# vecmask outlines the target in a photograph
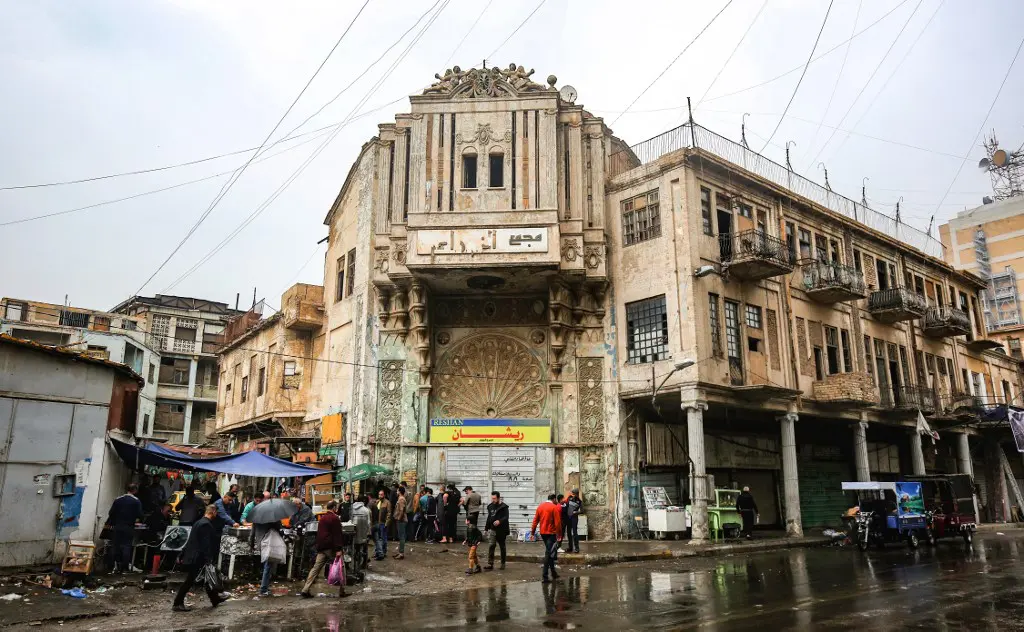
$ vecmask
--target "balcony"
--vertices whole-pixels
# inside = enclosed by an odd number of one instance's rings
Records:
[[[325,307],[323,302],[313,301],[300,296],[293,296],[282,306],[285,327],[299,331],[314,331],[320,329],[324,323]]]
[[[195,384],[193,391],[193,397],[199,399],[216,400],[218,396],[218,385],[211,385]]]
[[[922,318],[927,311],[927,305],[924,297],[906,288],[901,287],[874,291],[869,298],[868,309],[876,321],[888,324]]]
[[[927,336],[935,338],[942,338],[969,334],[971,330],[969,317],[963,310],[949,307],[931,307],[927,311],[922,324],[922,331]]]
[[[879,397],[870,375],[863,372],[852,372],[829,375],[823,380],[812,382],[812,397],[819,405],[823,406],[846,409],[851,408],[862,408],[879,405]]]
[[[854,268],[835,263],[815,261],[802,266],[804,290],[810,298],[818,302],[827,304],[864,299],[867,295],[863,275]]]
[[[965,345],[970,351],[977,352],[1001,348],[1003,345],[1000,341],[982,337],[981,337],[966,341]]]
[[[905,385],[894,389],[890,387],[883,387],[880,400],[880,407],[911,416],[915,415],[919,411],[925,414],[932,414],[938,409],[936,392],[927,386]]]
[[[793,265],[790,259],[788,249],[783,241],[764,232],[752,229],[733,233],[726,233],[719,235],[719,244],[722,264],[729,274],[746,281],[755,281],[787,274],[793,272]]]

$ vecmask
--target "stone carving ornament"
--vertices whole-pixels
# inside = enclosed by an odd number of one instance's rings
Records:
[[[398,444],[401,436],[400,430],[402,413],[402,397],[405,362],[398,360],[388,360],[382,362],[379,369],[378,390],[378,406],[375,437],[378,443]]]
[[[567,262],[573,262],[582,255],[582,252],[577,238],[568,238],[563,240],[561,252],[563,260]]]
[[[476,131],[471,136],[465,137],[461,132],[456,134],[456,141],[457,145],[470,144],[480,144],[482,153],[488,145],[493,143],[506,142],[511,142],[512,138],[512,134],[510,130],[506,130],[502,135],[496,135],[489,123],[478,123]]]
[[[607,504],[607,484],[604,464],[603,449],[589,449],[584,452],[582,460],[581,487],[583,501],[589,506],[602,506]]]
[[[543,369],[540,361],[523,342],[511,336],[500,334],[481,334],[467,339],[453,346],[443,357],[434,376],[436,417],[449,418],[539,418],[544,408],[545,389],[542,382]]]
[[[530,79],[535,71],[531,68],[528,72],[524,67],[513,63],[506,69],[493,67],[463,71],[458,65],[446,70],[444,75],[435,74],[436,82],[423,91],[424,95],[437,94],[460,98],[475,98],[513,96],[524,93],[553,90],[557,79],[553,75],[548,77],[548,87],[541,86]]]
[[[435,325],[441,327],[517,326],[526,325],[541,325],[547,323],[545,302],[539,298],[518,297],[514,298],[435,298],[432,302],[432,318]]]
[[[584,443],[605,443],[605,435],[603,387],[603,359],[599,357],[586,357],[578,359],[579,365],[578,373],[579,391],[579,416],[580,424],[579,433],[580,441]]]
[[[602,261],[604,253],[603,254],[604,246],[587,246],[585,250],[585,264],[588,269],[595,269],[599,267]]]

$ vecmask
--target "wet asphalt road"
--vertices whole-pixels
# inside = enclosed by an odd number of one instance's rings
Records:
[[[1014,529],[1001,536],[993,532],[978,537],[970,549],[959,540],[941,541],[936,548],[923,547],[915,551],[896,545],[862,554],[853,548],[813,548],[702,560],[682,560],[632,568],[581,569],[545,586],[538,581],[404,599],[387,599],[344,606],[343,602],[251,620],[243,619],[221,630],[410,630],[433,629],[537,630],[542,628],[600,630],[708,629],[713,630],[1019,630],[1024,629],[1024,531]]]

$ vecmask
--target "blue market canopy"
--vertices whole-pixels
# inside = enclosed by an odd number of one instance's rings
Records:
[[[179,470],[220,473],[249,476],[288,477],[318,476],[330,471],[299,465],[254,451],[220,457],[204,458],[191,457],[155,444],[140,446],[118,440],[111,437],[110,441],[121,459],[133,469],[150,466]]]

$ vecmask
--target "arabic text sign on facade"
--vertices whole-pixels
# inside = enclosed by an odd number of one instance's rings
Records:
[[[480,419],[430,419],[429,443],[465,444],[474,443],[550,444],[552,440],[551,421],[547,419],[496,419],[484,418]]]
[[[426,230],[416,231],[416,252],[420,255],[444,255],[474,253],[514,253],[535,252],[544,253],[548,252],[548,229],[544,227],[527,227],[521,228]]]

